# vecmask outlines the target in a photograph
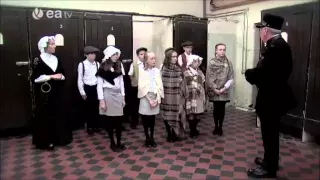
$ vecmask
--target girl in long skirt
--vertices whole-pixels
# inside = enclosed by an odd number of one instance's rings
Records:
[[[164,121],[168,136],[167,137],[167,141],[170,142],[178,141],[182,138],[179,137],[181,132],[183,132],[185,126],[185,122],[181,118],[180,106],[181,106],[183,101],[182,92],[182,73],[181,69],[177,63],[177,53],[174,49],[170,49],[165,53],[165,57],[163,65],[161,69],[162,78],[164,90],[164,97],[160,105],[161,115]]]
[[[53,150],[55,145],[66,145],[72,142],[72,133],[68,128],[63,110],[63,99],[64,97],[63,92],[64,80],[65,80],[63,67],[61,61],[52,53],[55,53],[55,41],[53,36],[46,36],[41,38],[38,43],[38,47],[41,53],[39,58],[35,59],[33,72],[31,78],[34,85],[36,106],[35,111],[35,116],[33,124],[33,144],[39,149]]]
[[[123,108],[125,105],[125,92],[123,78],[123,74],[124,74],[121,62],[118,59],[120,55],[120,50],[112,46],[108,46],[104,51],[105,57],[97,73],[98,81],[97,87],[98,99],[100,100],[99,111],[100,115],[105,116],[103,121],[105,122],[105,126],[109,136],[110,140],[110,147],[114,152],[118,152],[125,149],[125,146],[121,142],[122,124]],[[114,135],[114,129],[116,132],[117,143],[115,142]]]
[[[233,83],[234,73],[232,63],[233,62],[229,61],[225,54],[226,50],[226,45],[221,43],[220,43],[215,46],[215,57],[209,61],[209,65],[207,71],[207,92],[210,101],[213,101],[214,107],[214,115],[213,113],[214,118],[215,128],[213,132],[214,135],[223,135],[222,125],[224,120],[226,103],[230,101],[230,94],[229,89]]]
[[[140,98],[139,113],[141,115],[144,131],[146,137],[145,146],[150,147],[156,147],[157,145],[154,139],[154,135],[155,119],[156,115],[159,114],[160,110],[159,104],[161,103],[161,98],[165,97],[164,96],[163,91],[163,86],[161,78],[160,70],[155,67],[156,59],[154,52],[147,52],[145,56],[145,61],[144,68],[139,69],[138,92],[138,98]],[[149,132],[150,129],[150,134]]]
[[[189,122],[190,133],[190,137],[196,139],[199,135],[199,131],[197,130],[197,126],[200,120],[205,108],[205,92],[204,87],[205,77],[201,70],[199,68],[200,64],[201,66],[202,59],[201,57],[194,55],[192,55],[188,61],[188,67],[187,69],[184,73],[183,87],[184,93],[183,93],[186,100],[186,104],[185,107],[187,118]]]

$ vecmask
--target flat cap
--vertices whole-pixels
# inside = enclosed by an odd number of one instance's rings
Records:
[[[186,41],[181,44],[182,47],[189,46],[193,46],[193,43],[190,41]]]
[[[84,53],[87,54],[94,53],[95,52],[99,52],[99,49],[95,47],[91,46],[86,46],[84,49]]]
[[[147,48],[143,47],[141,47],[137,49],[136,52],[137,56],[140,52],[141,51],[147,51]]]

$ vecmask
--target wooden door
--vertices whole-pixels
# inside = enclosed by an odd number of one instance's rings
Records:
[[[185,42],[186,41],[192,41],[194,45],[192,53],[200,56],[203,57],[203,61],[200,68],[204,71],[202,72],[205,73],[207,65],[207,53],[208,25],[208,21],[205,19],[192,18],[176,17],[173,22],[174,24],[174,32],[173,36],[174,42],[173,41],[174,47],[178,52],[180,54],[184,52],[182,46],[181,48],[181,43]]]
[[[44,16],[40,19],[37,20],[32,17],[32,9],[29,12],[29,29],[31,49],[31,56],[32,60],[40,55],[37,45],[41,37],[46,36],[54,36],[57,34],[62,34],[64,38],[64,46],[57,46],[55,55],[61,60],[64,68],[65,73],[64,76],[66,77],[65,90],[65,108],[67,111],[67,117],[72,125],[73,127],[78,125],[78,109],[79,101],[77,85],[77,70],[78,64],[83,58],[83,53],[81,53],[84,44],[83,35],[84,31],[83,30],[83,13],[77,12],[67,12],[72,14],[70,18],[47,18]]]
[[[3,36],[3,45],[0,45],[0,96],[0,130],[27,127],[29,124],[29,120],[31,116],[32,103],[31,99],[29,77],[29,68],[28,39],[28,35],[27,30],[28,26],[27,21],[27,11],[23,9],[17,8],[1,7],[0,12],[1,21],[0,30]]]
[[[320,46],[319,25],[320,17],[319,19],[320,2],[314,5],[314,11],[312,24],[311,45],[310,53],[309,70],[309,75],[307,95],[306,106],[306,113],[305,130],[310,133],[314,135],[320,135],[319,128],[320,130],[320,110],[319,112],[320,104]]]
[[[103,51],[107,46],[107,35],[112,34],[115,38],[115,46],[121,50],[121,59],[132,59],[132,16],[126,15],[112,15],[108,14],[90,13],[85,13],[85,44],[94,46],[100,49],[100,55],[96,58],[99,62],[104,56]]]
[[[131,93],[131,84],[129,76],[127,74],[129,70],[129,67],[132,61],[132,54],[133,45],[132,16],[130,15],[116,15],[96,13],[85,13],[85,44],[94,46],[100,49],[100,52],[97,57],[97,61],[101,62],[101,61],[104,56],[103,51],[107,46],[107,38],[111,33],[115,38],[115,46],[121,50],[121,54],[120,59],[125,67],[126,73],[124,77],[124,81],[126,98],[126,104],[129,104],[129,96]],[[129,112],[128,106],[125,106],[124,110],[125,118],[126,119]]]
[[[288,115],[283,119],[283,123],[287,124],[287,125],[302,129],[305,109],[307,82],[308,81],[307,76],[309,64],[309,56],[310,48],[309,46],[311,42],[312,22],[313,11],[312,10],[312,4],[306,4],[304,5],[300,5],[288,7],[266,10],[262,12],[262,16],[267,13],[282,16],[285,20],[283,26],[282,31],[288,33],[288,42],[292,49],[293,65],[292,73],[289,82],[297,101],[297,107],[288,113]]]

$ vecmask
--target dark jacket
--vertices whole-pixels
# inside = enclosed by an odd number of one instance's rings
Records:
[[[288,80],[292,71],[293,62],[291,48],[283,38],[279,35],[272,38],[267,41],[266,46],[264,50],[261,54],[260,60],[255,68],[246,70],[245,75],[246,79],[249,83],[258,87],[258,93],[256,101],[256,111],[258,115],[264,113],[270,114],[271,113],[275,113],[279,115],[284,115],[291,109],[295,106],[295,99],[292,92],[291,88],[288,84]]]

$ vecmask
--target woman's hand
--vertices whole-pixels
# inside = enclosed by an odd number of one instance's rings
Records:
[[[220,90],[220,94],[225,94],[227,89],[225,87],[221,89]]]
[[[214,88],[214,93],[218,95],[220,95],[221,94],[219,90],[215,89]]]
[[[104,100],[100,100],[99,107],[104,111],[108,110],[107,109],[106,105]]]
[[[157,106],[158,104],[157,100],[149,100],[150,107],[153,108]]]
[[[122,104],[124,108],[126,104],[125,100],[125,96],[123,96],[122,103]]]
[[[58,74],[50,75],[50,78],[55,80],[59,80],[62,79],[62,74],[60,73]]]

